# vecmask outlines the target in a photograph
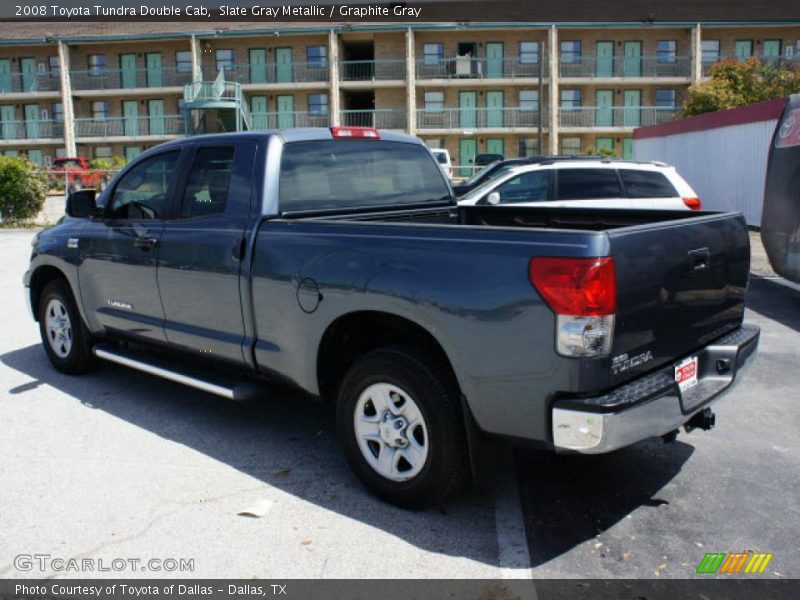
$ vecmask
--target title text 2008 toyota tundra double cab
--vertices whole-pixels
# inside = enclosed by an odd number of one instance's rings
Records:
[[[131,162],[97,198],[87,189],[70,197],[64,222],[37,235],[24,281],[48,357],[60,372],[80,373],[99,357],[235,399],[258,393],[260,380],[282,380],[336,404],[337,433],[351,468],[370,490],[391,502],[411,506],[440,501],[472,476],[470,457],[479,441],[491,437],[543,444],[555,450],[602,454],[652,436],[673,435],[680,426],[708,428],[714,423],[709,404],[730,389],[755,352],[760,330],[742,323],[749,268],[749,241],[744,219],[738,214],[487,206],[457,207],[447,181],[429,151],[414,137],[368,129],[337,127],[191,137],[160,145]]]

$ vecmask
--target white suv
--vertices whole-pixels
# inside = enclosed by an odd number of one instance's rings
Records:
[[[571,159],[543,157],[540,161],[514,166],[472,190],[459,200],[459,205],[509,204],[536,206],[546,202],[548,206],[576,206],[606,208],[650,209],[701,209],[701,203],[695,192],[673,167],[662,163],[601,159]]]
[[[448,149],[431,148],[430,150],[443,172],[449,179],[453,179],[453,169]]]

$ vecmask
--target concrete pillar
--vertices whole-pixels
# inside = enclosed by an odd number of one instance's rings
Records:
[[[328,49],[330,72],[330,99],[329,106],[331,113],[331,126],[337,126],[341,124],[340,103],[340,94],[339,85],[340,81],[339,70],[339,45],[337,32],[333,29],[329,30]]]
[[[192,80],[195,81],[202,80],[202,49],[200,40],[193,34],[190,39],[190,46],[192,58]]]
[[[415,41],[413,29],[409,27],[406,31],[406,51],[405,55],[406,61],[406,94],[407,116],[408,121],[407,130],[410,135],[416,135],[416,87],[415,50]]]
[[[64,144],[66,156],[71,157],[77,156],[77,152],[75,134],[75,117],[71,83],[69,47],[63,42],[58,41],[58,53],[60,68],[60,81],[61,101],[63,109],[63,130]]]
[[[702,31],[701,26],[698,22],[691,32],[692,51],[691,56],[691,81],[694,83],[702,80],[703,76],[702,69]]]
[[[552,25],[548,32],[547,53],[549,77],[548,112],[548,137],[547,154],[559,154],[559,59],[558,32],[556,26]]]

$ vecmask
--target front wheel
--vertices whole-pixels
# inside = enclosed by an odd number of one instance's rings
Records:
[[[67,284],[62,280],[53,280],[45,286],[39,304],[39,319],[40,333],[44,348],[50,361],[57,370],[69,374],[78,374],[90,370],[94,361],[91,349],[92,345],[91,335],[81,319],[71,292]]]
[[[337,429],[339,440],[349,464],[362,483],[377,496],[391,503],[407,507],[417,507],[442,501],[459,489],[466,480],[468,471],[465,436],[457,389],[435,361],[419,358],[414,351],[401,348],[390,348],[371,352],[355,363],[346,375],[340,388],[337,403]]]

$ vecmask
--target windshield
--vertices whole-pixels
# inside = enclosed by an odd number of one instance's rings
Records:
[[[478,172],[478,173],[464,184],[471,187],[483,182],[493,180],[511,170],[514,166],[511,165],[499,166],[490,165]]]
[[[54,167],[81,167],[82,165],[81,161],[74,159],[58,159],[53,162]]]
[[[450,199],[450,190],[439,168],[425,147],[414,144],[373,140],[351,140],[330,140],[287,143],[284,148],[281,165],[279,203],[281,211],[314,210],[423,203]]]

